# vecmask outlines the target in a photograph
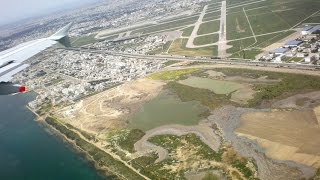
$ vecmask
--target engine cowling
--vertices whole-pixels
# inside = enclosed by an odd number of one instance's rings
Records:
[[[22,93],[26,91],[26,87],[22,85],[16,84],[14,84],[9,82],[7,83],[0,83],[0,95],[7,95],[19,93]]]

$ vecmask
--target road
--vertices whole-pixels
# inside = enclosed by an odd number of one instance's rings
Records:
[[[222,1],[221,9],[220,26],[220,30],[218,46],[218,56],[223,58],[227,57],[227,53],[226,52],[227,48],[226,27],[226,16],[227,18],[226,11],[226,1]]]
[[[224,58],[220,58],[214,57],[216,58],[204,57],[195,57],[183,56],[161,55],[153,55],[135,54],[119,52],[92,49],[76,48],[63,48],[61,49],[76,51],[81,51],[93,53],[106,54],[116,56],[120,56],[124,57],[141,59],[152,60],[160,60],[167,61],[171,60],[176,61],[183,61],[200,62],[218,64],[224,64],[236,66],[253,66],[266,67],[283,68],[290,69],[311,70],[320,70],[320,65],[305,64],[285,63],[266,62],[258,61],[253,61],[250,59],[246,59]]]

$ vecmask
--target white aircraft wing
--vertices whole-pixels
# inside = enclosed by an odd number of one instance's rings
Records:
[[[0,52],[0,94],[10,94],[25,91],[25,87],[11,83],[12,76],[16,74],[29,66],[28,64],[22,63],[26,60],[30,58],[51,46],[59,42],[67,46],[70,45],[68,39],[68,32],[72,25],[71,23],[61,29],[53,35],[47,38],[40,39],[24,43],[10,49]]]

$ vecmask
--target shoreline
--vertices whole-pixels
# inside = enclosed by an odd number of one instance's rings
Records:
[[[108,169],[104,169],[101,167],[100,167],[98,162],[93,159],[94,158],[75,143],[75,142],[66,137],[66,135],[62,133],[54,127],[45,121],[38,122],[50,131],[51,135],[53,135],[60,139],[64,145],[68,146],[73,151],[78,155],[85,161],[87,161],[89,165],[97,171],[98,175],[102,176],[103,179],[112,178],[112,179],[116,179],[113,175],[115,174],[111,172],[110,173]]]
[[[96,161],[89,153],[84,150],[73,141],[70,139],[64,134],[58,130],[53,126],[46,122],[46,117],[41,116],[32,108],[27,104],[25,107],[29,110],[36,116],[34,120],[35,121],[41,126],[49,131],[49,134],[54,136],[57,138],[66,146],[78,156],[83,160],[87,162],[89,166],[91,166],[96,171],[98,175],[102,177],[102,179],[110,179],[108,178],[115,179],[123,179],[118,176],[117,177],[117,173],[114,173],[107,169],[107,167],[103,168],[104,167],[99,166],[99,162]]]
[[[34,111],[33,108],[32,108],[28,105],[24,106],[33,113],[36,117],[36,121],[38,121],[41,119],[38,119],[42,117]]]
[[[112,173],[108,174],[107,174],[105,169],[103,169],[98,166],[96,161],[72,141],[66,137],[66,136],[56,129],[49,124],[44,121],[42,121],[38,123],[50,132],[49,133],[49,134],[54,136],[60,140],[62,144],[68,147],[66,148],[70,148],[70,150],[82,159],[82,160],[87,162],[89,166],[95,170],[99,176],[100,176],[104,179],[110,178],[114,179],[114,177],[112,177]]]
[[[134,169],[129,168],[124,162],[126,162],[122,160],[116,158],[106,150],[102,149],[91,142],[82,136],[80,132],[68,128],[62,123],[56,119],[51,117],[47,117],[41,123],[47,127],[57,135],[64,141],[69,144],[81,155],[90,163],[94,163],[94,168],[99,172],[101,172],[105,178],[120,179],[127,179],[134,178],[135,180],[144,179],[150,179]],[[61,128],[65,128],[66,132],[62,132]],[[51,121],[51,123],[48,122]]]

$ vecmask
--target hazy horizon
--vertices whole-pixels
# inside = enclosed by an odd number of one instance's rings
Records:
[[[56,11],[75,7],[92,2],[93,3],[99,1],[99,0],[60,0],[53,1],[33,0],[26,0],[22,4],[20,0],[11,0],[9,1],[0,1],[0,25],[3,25],[12,23],[29,18],[55,12]]]

